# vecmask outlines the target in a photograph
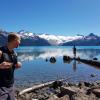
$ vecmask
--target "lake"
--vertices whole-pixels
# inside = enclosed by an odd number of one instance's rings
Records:
[[[93,81],[100,80],[100,68],[99,68],[85,64],[84,64],[80,62],[74,61],[75,60],[65,63],[63,60],[63,55],[67,55],[68,56],[73,57],[73,53],[72,48],[74,47],[70,46],[32,46],[24,46],[16,49],[16,51],[18,55],[18,60],[22,62],[22,68],[19,69],[15,71],[15,84],[18,85],[22,85],[26,86],[30,85],[37,84],[49,81],[55,80],[62,79],[62,78],[69,82],[90,81]],[[94,57],[98,58],[98,61],[100,61],[100,47],[98,46],[76,46],[77,50],[77,57],[79,56],[80,58],[89,59],[93,59]],[[52,56],[56,58],[56,62],[55,63],[51,63],[49,60]],[[95,74],[96,75],[95,77],[91,77],[91,74]]]

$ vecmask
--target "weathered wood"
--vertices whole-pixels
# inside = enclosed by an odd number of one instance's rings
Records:
[[[50,85],[55,81],[50,81],[52,82],[48,82],[43,84],[36,85],[26,89],[23,90],[18,94],[21,95],[25,93],[30,92],[34,90],[39,89]]]
[[[81,59],[76,58],[76,60],[86,64],[88,64],[92,66],[96,66],[95,67],[100,69],[100,62],[98,61],[91,60],[83,59],[79,58]]]
[[[23,90],[19,92],[19,95],[21,95],[25,93],[30,92],[35,90],[40,89],[44,87],[46,87],[54,83],[55,81],[51,81],[49,82],[48,82],[41,84],[33,86],[29,88]],[[75,77],[77,76],[72,76],[65,79],[61,79],[56,81],[61,81],[67,80],[71,78]]]

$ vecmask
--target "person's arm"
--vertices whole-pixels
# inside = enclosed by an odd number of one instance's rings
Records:
[[[21,62],[18,61],[17,53],[15,52],[16,59],[15,68],[16,69],[21,68],[22,65]]]
[[[5,62],[0,63],[0,69],[6,69],[11,68],[13,64],[8,62],[7,62],[3,61]]]
[[[17,64],[15,64],[15,68],[17,69],[21,67],[22,66],[21,62],[17,62]]]
[[[0,69],[7,69],[12,67],[12,63],[4,61],[5,62],[0,63]],[[1,49],[0,52],[0,58],[1,60],[2,53]]]

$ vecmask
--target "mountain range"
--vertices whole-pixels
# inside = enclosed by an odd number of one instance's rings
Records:
[[[51,45],[56,46],[71,46],[75,45],[80,46],[100,46],[100,36],[95,35],[94,33],[90,33],[90,34],[86,36],[78,34],[75,36],[70,36],[54,35],[41,33],[41,34],[32,33],[24,30],[19,30],[21,31],[17,32],[21,37],[21,46],[53,46]],[[5,45],[7,41],[7,37],[10,32],[5,32],[7,31],[0,30],[0,46],[4,45],[4,43]]]

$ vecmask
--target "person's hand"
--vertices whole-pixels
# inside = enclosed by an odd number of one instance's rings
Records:
[[[0,69],[7,69],[12,67],[13,63],[7,62],[5,62],[5,61],[0,64]]]
[[[19,68],[22,66],[21,62],[17,62],[18,63],[14,65],[16,66],[14,67]]]

